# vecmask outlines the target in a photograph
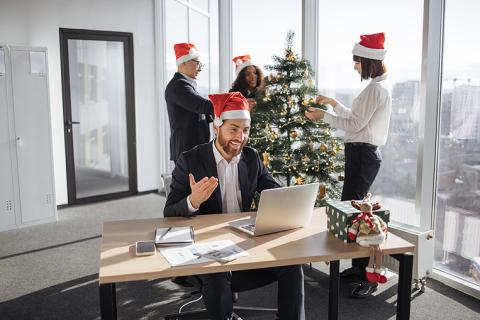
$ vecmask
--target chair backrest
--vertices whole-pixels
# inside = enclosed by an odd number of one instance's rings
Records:
[[[170,191],[170,186],[172,179],[172,175],[169,173],[160,174],[163,181],[164,189],[166,197],[168,197],[168,195]]]

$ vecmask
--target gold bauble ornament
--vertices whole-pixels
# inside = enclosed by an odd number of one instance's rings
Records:
[[[262,154],[263,158],[263,163],[266,167],[267,166],[270,164],[270,154],[268,152],[265,152]]]
[[[295,61],[295,55],[292,51],[288,51],[287,55],[286,56],[287,60],[290,61]]]
[[[326,152],[327,150],[327,146],[326,145],[322,143],[320,146],[320,151],[322,152]]]
[[[296,139],[298,136],[298,132],[296,130],[292,130],[290,133],[290,136],[292,139]]]
[[[278,135],[276,132],[270,132],[269,137],[271,140],[277,140],[279,136]]]

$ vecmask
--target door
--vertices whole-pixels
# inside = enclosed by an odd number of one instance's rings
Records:
[[[22,224],[32,223],[39,220],[54,219],[55,215],[54,185],[53,178],[53,162],[51,136],[50,111],[47,66],[47,53],[45,48],[21,47],[10,47],[11,63],[12,94],[16,149],[16,160],[18,171],[18,185],[20,202],[21,220]]]
[[[134,85],[133,72],[133,42],[131,33],[65,29],[60,29],[61,47],[66,151],[69,204],[101,200],[135,194],[137,190],[135,143]]]

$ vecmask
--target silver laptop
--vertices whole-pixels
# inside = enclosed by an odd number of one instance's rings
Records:
[[[319,187],[319,183],[313,183],[302,185],[264,190],[261,194],[256,219],[246,219],[230,222],[230,226],[254,236],[256,236],[303,227],[309,223],[311,218],[318,192]]]

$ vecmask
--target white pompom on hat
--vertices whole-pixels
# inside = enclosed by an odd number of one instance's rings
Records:
[[[200,53],[194,44],[190,43],[179,43],[174,45],[174,47],[176,58],[176,64],[177,66],[183,63],[196,58],[200,57]]]
[[[230,93],[210,94],[209,97],[213,105],[215,118],[213,122],[215,126],[219,127],[223,124],[223,120],[234,119],[251,119],[250,116],[249,106],[248,102],[244,96],[239,92],[228,92]]]
[[[387,50],[384,49],[385,33],[380,33],[365,35],[360,35],[361,40],[359,43],[355,43],[352,53],[357,56],[370,59],[379,60],[384,60]]]

